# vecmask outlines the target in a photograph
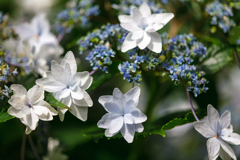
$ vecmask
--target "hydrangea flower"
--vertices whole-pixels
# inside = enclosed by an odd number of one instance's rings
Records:
[[[72,52],[70,50],[65,56],[61,63],[59,65],[54,59],[51,63],[51,71],[47,72],[47,77],[36,80],[36,83],[43,86],[44,90],[48,92],[53,92],[53,96],[59,101],[66,105],[66,106],[70,107],[70,111],[73,115],[82,120],[86,122],[87,118],[88,107],[92,107],[93,103],[90,97],[86,91],[90,86],[92,82],[93,78],[89,76],[89,72],[86,71],[82,72],[77,72],[77,66],[75,58]],[[62,122],[64,119],[64,115],[68,109],[62,108],[57,108],[58,111],[60,119]]]
[[[31,131],[35,130],[38,124],[39,119],[45,121],[50,121],[52,120],[54,115],[57,115],[57,111],[52,108],[47,102],[43,100],[44,98],[44,91],[42,86],[37,85],[33,86],[28,92],[22,85],[17,84],[13,84],[12,86],[11,84],[11,90],[12,88],[14,95],[9,99],[8,103],[12,106],[7,110],[9,114],[18,118],[22,121],[21,122],[27,126],[25,133],[27,134],[31,133]]]
[[[46,18],[46,15],[44,14],[38,14],[32,19],[30,23],[24,23],[17,25],[14,27],[14,31],[18,34],[21,40],[26,40],[34,47],[34,51],[37,52],[39,51],[42,45],[47,44],[58,44],[57,38],[51,33],[50,32],[50,25]]]
[[[121,51],[125,52],[138,46],[141,50],[147,47],[148,48],[152,51],[158,53],[160,53],[162,49],[162,41],[160,36],[156,31],[160,29],[174,17],[174,13],[167,13],[151,14],[151,11],[147,3],[143,3],[139,8],[133,7],[132,11],[130,16],[125,15],[121,15],[118,17],[120,22],[121,27],[125,29],[130,32],[125,39],[122,46]]]
[[[113,96],[102,96],[99,98],[99,102],[104,108],[108,113],[103,116],[101,120],[96,124],[100,128],[104,128],[106,129],[105,134],[106,137],[111,137],[115,135],[119,132],[121,132],[121,133],[124,138],[128,143],[132,143],[133,141],[134,136],[135,132],[142,132],[144,128],[142,124],[141,123],[145,122],[147,119],[146,115],[145,115],[137,108],[136,108],[138,104],[140,92],[140,88],[139,87],[135,87],[123,95],[123,93],[117,88],[115,88],[113,92]]]
[[[233,133],[232,125],[230,124],[231,122],[231,116],[229,111],[225,111],[221,116],[219,119],[219,114],[217,110],[211,105],[208,105],[207,111],[208,115],[206,118],[201,121],[197,122],[194,122],[193,124],[196,130],[204,136],[204,137],[209,138],[207,142],[207,146],[208,154],[210,160],[215,160],[219,156],[223,159],[232,159],[236,160],[236,156],[229,144],[238,145],[240,144],[240,135],[236,133]]]

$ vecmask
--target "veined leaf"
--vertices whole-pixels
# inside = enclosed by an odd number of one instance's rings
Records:
[[[143,122],[144,127],[144,131],[141,133],[139,133],[135,132],[135,137],[142,136],[156,135],[160,135],[164,137],[166,136],[165,130],[168,130],[173,128],[179,126],[196,121],[193,115],[192,116],[192,112],[187,112],[189,113],[184,113],[184,115],[180,116],[184,118],[176,118],[172,119],[172,117],[176,117],[176,115],[172,115],[164,117],[161,118],[151,123],[147,123],[145,125]],[[93,140],[96,142],[100,139],[105,137],[104,133],[104,129],[97,128],[97,126],[93,126],[87,130],[85,130],[83,134],[84,136]],[[205,112],[197,112],[197,115],[199,119],[203,118],[206,115]],[[123,138],[121,134],[119,132],[118,134],[108,139],[115,138]]]
[[[221,69],[225,66],[231,61],[232,61],[232,49],[228,47],[222,47],[218,45],[212,45],[212,46],[208,48],[206,57],[202,60],[203,62],[199,67],[198,65],[198,70],[200,70],[204,71],[208,74],[213,74],[220,70]]]
[[[69,107],[68,107],[62,103],[55,99],[55,98],[52,94],[52,93],[45,92],[45,99],[51,106],[56,107],[64,108],[69,109]]]
[[[9,115],[8,112],[3,109],[0,113],[0,123],[5,122],[9,120],[14,118],[14,116]]]

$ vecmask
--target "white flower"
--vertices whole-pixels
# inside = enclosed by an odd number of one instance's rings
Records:
[[[193,124],[196,130],[204,136],[204,137],[209,138],[207,142],[207,146],[208,154],[210,160],[215,160],[219,155],[222,159],[226,160],[230,160],[231,158],[235,160],[236,160],[236,157],[234,152],[230,146],[229,145],[229,144],[238,145],[240,144],[240,135],[233,133],[233,130],[231,124],[231,116],[229,111],[225,111],[221,116],[219,119],[219,114],[217,110],[211,105],[208,105],[207,112],[208,112],[208,116],[203,120],[198,122],[194,122]]]
[[[28,92],[22,85],[17,84],[13,84],[12,86],[11,84],[11,90],[12,88],[14,94],[8,102],[11,106],[8,110],[9,114],[18,118],[22,121],[21,122],[27,126],[25,133],[28,134],[33,130],[35,130],[38,124],[39,119],[45,121],[49,121],[53,119],[53,115],[57,115],[57,111],[52,108],[47,102],[43,100],[44,98],[44,91],[42,86],[37,85],[33,86]]]
[[[42,46],[41,47],[39,51],[32,54],[31,52],[29,56],[28,54],[29,64],[30,66],[32,70],[33,70],[39,74],[43,77],[47,77],[46,72],[49,71],[49,67],[52,59],[53,60],[59,61],[60,60],[60,56],[63,52],[63,50],[61,46],[60,45],[46,44]]]
[[[142,124],[140,124],[144,122],[148,119],[147,118],[138,108],[136,108],[138,104],[140,92],[140,88],[139,87],[135,87],[123,95],[122,92],[117,88],[115,88],[113,92],[113,96],[101,96],[99,99],[99,103],[101,103],[104,108],[108,113],[103,116],[101,120],[96,124],[100,128],[104,128],[106,129],[105,133],[106,137],[111,137],[115,135],[119,132],[121,131],[121,133],[124,138],[128,143],[132,143],[134,137],[135,131],[138,132],[142,132],[144,128]]]
[[[147,3],[143,3],[139,8],[133,7],[131,11],[131,15],[129,16],[125,15],[121,15],[118,17],[120,22],[121,27],[131,32],[126,36],[121,49],[123,53],[138,46],[141,50],[147,47],[148,48],[152,51],[158,53],[160,53],[162,49],[162,41],[160,36],[156,31],[160,29],[165,25],[174,17],[174,13],[167,13],[151,14],[151,11]]]
[[[67,155],[63,154],[62,152],[62,148],[59,147],[59,140],[51,138],[50,136],[48,139],[48,155],[43,157],[43,160],[66,160],[68,159]]]
[[[77,66],[74,55],[70,50],[65,56],[61,63],[59,64],[55,61],[51,61],[51,71],[46,73],[47,77],[40,79],[36,80],[36,84],[42,85],[47,92],[53,92],[53,96],[59,101],[66,105],[66,106],[70,107],[70,111],[73,115],[82,120],[86,122],[87,118],[88,107],[92,107],[93,103],[90,97],[86,91],[90,86],[92,82],[93,78],[89,76],[89,72],[86,71],[82,72],[77,72]],[[61,121],[65,120],[64,119],[64,116],[65,112],[69,109],[59,108],[58,107],[59,116]]]
[[[57,38],[51,33],[50,32],[50,25],[46,18],[46,15],[42,13],[35,16],[31,21],[31,23],[24,23],[17,25],[14,27],[14,31],[18,34],[21,40],[27,40],[34,48],[34,52],[38,52],[43,44],[58,44]]]

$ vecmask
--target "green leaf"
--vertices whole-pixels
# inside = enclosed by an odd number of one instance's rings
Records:
[[[14,118],[14,116],[9,115],[8,112],[5,112],[4,109],[0,112],[0,123],[5,122],[9,120]]]
[[[231,61],[232,61],[232,48],[227,47],[223,46],[216,45],[212,45],[212,46],[208,48],[206,57],[202,60],[202,64],[196,68],[198,68],[198,70],[201,70],[208,74],[213,74],[220,70],[221,69],[225,66]]]
[[[89,91],[93,90],[102,84],[106,82],[111,79],[114,75],[111,73],[103,73],[99,74],[94,74],[92,75],[93,79],[93,83],[92,84],[87,91]]]
[[[62,103],[56,100],[54,96],[53,97],[52,93],[45,92],[45,99],[51,106],[56,107],[65,108],[69,109],[69,107],[68,107]]]
[[[239,29],[240,31],[240,26],[237,26],[233,28],[232,29],[229,33],[228,42],[229,40],[230,44],[237,44],[237,40],[240,38],[240,34]]]
[[[144,131],[141,133],[135,133],[135,137],[141,136],[146,137],[144,136],[155,135],[160,135],[164,137],[166,137],[166,133],[163,131],[171,129],[175,127],[196,121],[193,115],[192,116],[192,112],[187,112],[189,113],[183,112],[185,113],[180,113],[174,114],[160,118],[155,121],[151,123],[142,124],[144,125]],[[83,136],[85,136],[85,137],[93,140],[96,142],[98,142],[98,140],[105,137],[104,133],[104,129],[97,128],[97,126],[93,126],[83,132]],[[205,112],[198,112],[196,113],[199,119],[203,118],[206,115]],[[123,138],[121,134],[119,132],[118,134],[110,138],[107,139],[109,139],[114,138],[112,139],[119,138]],[[174,117],[178,116],[177,117],[181,116],[179,117],[181,118],[172,118]]]

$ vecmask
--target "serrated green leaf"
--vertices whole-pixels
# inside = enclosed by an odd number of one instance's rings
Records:
[[[5,122],[9,120],[14,118],[14,116],[9,115],[7,111],[3,110],[0,112],[0,123]]]
[[[232,61],[232,48],[216,45],[212,45],[212,46],[208,48],[206,57],[201,61],[203,62],[199,67],[198,65],[198,70],[201,70],[208,74],[213,74],[220,70],[221,69],[225,66],[231,61]]]
[[[56,107],[65,108],[69,108],[67,106],[60,102],[56,100],[54,96],[53,97],[52,93],[45,92],[45,99],[51,106]]]
[[[175,127],[179,126],[196,121],[193,115],[192,116],[192,112],[188,112],[190,113],[180,113],[182,118],[177,118],[171,119],[172,117],[176,117],[176,114],[164,117],[161,118],[149,124],[150,123],[143,124],[144,126],[144,131],[141,133],[135,133],[135,137],[141,136],[146,137],[144,136],[156,135],[160,135],[164,137],[166,137],[166,133],[163,131],[171,129]],[[97,128],[97,126],[94,126],[84,131],[83,135],[87,138],[94,140],[96,142],[98,142],[98,140],[105,137],[103,129]],[[197,112],[197,115],[199,119],[203,118],[205,116],[205,112]],[[115,138],[123,138],[121,134],[119,132],[118,134],[108,139]],[[177,115],[179,116],[179,112]]]

